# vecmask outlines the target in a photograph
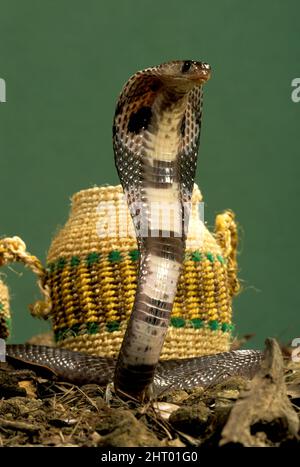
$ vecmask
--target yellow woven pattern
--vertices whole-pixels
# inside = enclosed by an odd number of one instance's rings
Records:
[[[84,351],[103,356],[117,356],[134,300],[137,281],[137,246],[130,216],[121,186],[94,188],[81,191],[73,196],[69,219],[53,241],[48,254],[48,271],[45,283],[51,292],[52,308],[51,316],[58,345],[72,349]],[[235,251],[236,243],[232,246],[230,242],[231,235],[234,231],[233,213],[220,215],[217,231],[220,245],[199,218],[197,204],[202,198],[199,189],[195,186],[192,201],[192,209],[186,247],[186,257],[178,288],[170,325],[163,350],[162,358],[176,358],[200,355],[228,350],[230,345],[231,315],[231,297],[237,290]],[[129,226],[124,235],[125,225]]]
[[[190,327],[179,329],[169,327],[162,351],[161,359],[184,358],[189,358],[226,351],[230,350],[230,344],[227,333],[222,332],[221,330],[213,331],[209,329],[194,329]],[[100,356],[117,358],[118,354],[123,338],[127,323],[123,323],[118,331],[111,332],[107,331],[104,327],[100,327],[99,331],[96,335],[82,334],[67,337],[57,345],[75,351],[79,351]]]
[[[219,244],[222,248],[224,256],[227,258],[227,271],[230,293],[232,296],[238,293],[240,289],[240,285],[237,276],[237,249],[238,241],[237,226],[235,222],[235,217],[234,213],[230,209],[224,213],[217,215],[215,225],[215,231],[216,239]]]
[[[0,239],[0,267],[14,262],[18,262],[22,263],[36,274],[37,278],[37,283],[45,301],[38,301],[33,305],[28,306],[32,314],[32,315],[47,318],[51,308],[50,297],[50,292],[48,287],[45,283],[45,270],[38,258],[30,254],[26,249],[26,245],[21,238],[14,236]]]
[[[203,355],[207,355],[230,350],[230,342],[228,333],[218,330],[213,331],[209,329],[195,329],[188,327],[189,328],[178,329],[171,327],[168,330],[167,336],[164,344],[162,356],[163,359],[184,358],[191,358]]]
[[[81,191],[72,197],[72,205],[69,219],[65,225],[54,239],[50,247],[48,254],[47,261],[51,263],[62,257],[67,259],[76,256],[85,256],[95,251],[103,254],[108,253],[113,250],[126,251],[129,249],[137,248],[132,221],[124,197],[121,185],[117,186],[97,187]],[[127,225],[129,226],[127,230],[121,230]],[[121,227],[119,219],[123,220]],[[125,235],[131,232],[131,236]]]
[[[191,259],[184,261],[183,270],[179,281],[176,299],[173,309],[172,316],[184,316],[188,319],[192,319],[199,318],[206,321],[218,320],[223,323],[231,323],[231,301],[229,296],[229,292],[227,278],[227,269],[225,265],[218,261],[211,261],[203,254],[203,260],[196,262]]]

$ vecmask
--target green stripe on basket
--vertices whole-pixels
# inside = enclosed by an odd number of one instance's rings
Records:
[[[212,331],[217,331],[219,330],[225,333],[230,331],[230,333],[234,330],[234,326],[231,324],[218,322],[217,320],[205,321],[199,318],[195,318],[190,320],[186,320],[182,317],[176,316],[178,317],[172,317],[170,321],[170,327],[176,328],[178,329],[186,327],[191,327],[195,329],[209,329]],[[96,334],[100,331],[100,327],[98,323],[92,322],[93,323],[80,324],[82,325],[77,324],[69,328],[64,328],[56,331],[55,336],[55,341],[57,342],[65,339],[69,337],[75,337],[79,335],[91,335]],[[121,322],[117,321],[108,321],[105,326],[106,330],[110,333],[120,330],[121,326]]]
[[[86,261],[88,265],[91,265],[98,262],[100,258],[100,254],[97,252],[92,252],[88,254],[86,258]]]
[[[135,249],[136,250],[131,250],[129,253],[129,255],[132,260],[132,261],[136,261],[138,260],[140,255],[139,250]]]
[[[218,261],[222,264],[226,264],[226,260],[219,254],[215,255],[209,252],[204,253],[197,250],[185,253],[185,260],[191,260],[195,262],[200,262],[207,258],[210,262],[214,262]],[[69,260],[65,260],[67,258],[61,257],[55,262],[48,263],[47,268],[48,272],[52,273],[55,271],[64,269],[64,267],[70,265],[73,269],[80,265],[81,260],[79,256],[74,256]],[[94,251],[88,254],[85,258],[86,264],[89,266],[98,263],[102,256],[99,252]],[[111,262],[118,262],[122,260],[124,253],[118,250],[111,250],[107,255],[107,259]],[[128,252],[128,254],[132,261],[137,261],[140,255],[139,250],[135,249]]]
[[[77,256],[73,256],[70,261],[71,268],[72,267],[77,267],[80,263],[80,258]]]
[[[179,317],[171,317],[170,324],[172,326],[176,328],[180,328],[184,327],[186,323],[184,319],[185,318]]]
[[[199,318],[193,318],[195,319],[191,319],[190,321],[192,325],[195,329],[199,329],[203,327],[204,327],[204,321]]]
[[[109,332],[113,332],[119,330],[120,326],[120,322],[116,321],[112,321],[107,323],[106,324],[106,328]]]
[[[121,261],[122,257],[121,254],[122,253],[117,250],[112,250],[114,251],[109,252],[108,257],[109,261],[113,262],[117,262]]]

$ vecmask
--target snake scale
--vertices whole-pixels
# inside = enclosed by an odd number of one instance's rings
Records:
[[[117,102],[113,125],[113,145],[117,170],[134,224],[140,253],[138,284],[134,305],[117,361],[108,358],[96,357],[63,349],[39,346],[21,345],[6,346],[8,356],[52,369],[60,378],[79,384],[92,382],[104,385],[113,380],[116,391],[139,399],[159,393],[167,388],[191,388],[198,385],[207,386],[223,380],[231,375],[243,375],[250,378],[257,370],[263,357],[262,352],[251,350],[234,351],[196,358],[159,361],[161,351],[168,326],[184,256],[186,235],[199,146],[202,110],[202,86],[210,77],[211,70],[209,64],[189,60],[181,61],[177,60],[137,72],[126,83]]]

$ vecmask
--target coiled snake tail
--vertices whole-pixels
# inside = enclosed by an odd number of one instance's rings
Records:
[[[158,395],[169,389],[191,389],[197,386],[201,386],[205,388],[225,380],[230,376],[240,375],[251,378],[259,368],[263,354],[254,350],[239,350],[188,359],[164,360],[159,362],[155,371],[152,390],[154,395]],[[49,370],[62,380],[81,385],[91,383],[105,386],[112,381],[117,361],[111,358],[94,356],[84,353],[59,348],[25,344],[19,345],[7,345],[7,357],[32,365],[36,368],[41,367]]]

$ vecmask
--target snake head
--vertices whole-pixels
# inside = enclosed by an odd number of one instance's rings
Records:
[[[183,93],[188,92],[195,86],[199,86],[206,82],[210,78],[211,72],[210,64],[203,62],[188,60],[177,60],[165,63],[164,63],[157,67],[157,75],[167,87]]]

